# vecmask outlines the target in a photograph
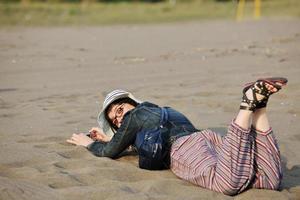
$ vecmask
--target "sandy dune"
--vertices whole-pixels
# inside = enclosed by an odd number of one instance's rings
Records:
[[[300,20],[273,20],[251,21],[240,23],[225,21],[194,22],[169,24],[95,27],[16,28],[0,29],[0,178],[0,199],[140,199],[179,199],[300,199],[300,126],[299,122],[300,110]],[[168,170],[156,172],[142,170],[137,167],[137,160],[135,156],[122,157],[117,161],[106,158],[95,157],[83,148],[66,144],[65,140],[74,132],[85,132],[91,127],[96,125],[96,117],[106,93],[114,88],[123,88],[132,91],[138,98],[159,104],[172,106],[186,114],[198,128],[214,128],[224,133],[228,124],[237,112],[243,84],[261,77],[281,75],[289,78],[289,85],[278,94],[273,96],[269,104],[270,120],[280,145],[284,170],[284,178],[281,191],[251,190],[234,197],[230,197],[200,188],[179,179]]]

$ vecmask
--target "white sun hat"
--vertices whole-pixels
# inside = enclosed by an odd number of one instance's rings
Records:
[[[101,111],[98,116],[97,121],[100,127],[106,135],[111,136],[115,135],[114,134],[112,127],[111,127],[109,122],[106,119],[105,115],[105,111],[109,106],[110,104],[119,99],[124,98],[129,98],[138,103],[142,103],[143,102],[137,99],[129,92],[121,89],[117,89],[107,94],[103,103],[103,106]]]

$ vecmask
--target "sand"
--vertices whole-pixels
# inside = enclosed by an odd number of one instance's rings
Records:
[[[300,23],[299,19],[266,19],[259,21],[246,21],[239,23],[228,21],[210,21],[147,25],[130,25],[95,27],[36,27],[0,28],[0,181],[0,199],[124,199],[179,199],[300,199],[300,126],[299,122],[300,110],[300,78]],[[85,132],[96,125],[96,117],[106,93],[113,89],[120,88],[126,89],[134,93],[136,97],[162,105],[169,105],[185,113],[199,129],[212,128],[224,134],[227,126],[238,110],[243,84],[261,77],[284,76],[290,80],[288,86],[271,98],[268,107],[271,123],[279,143],[281,151],[284,171],[284,178],[280,191],[256,190],[252,189],[234,197],[225,196],[193,185],[177,178],[169,170],[161,171],[147,171],[138,168],[136,156],[126,156],[116,160],[95,157],[82,147],[76,147],[64,142],[72,133]]]

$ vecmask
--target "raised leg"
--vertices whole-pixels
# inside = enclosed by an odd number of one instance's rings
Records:
[[[252,127],[253,126],[256,130],[260,130],[261,132],[265,132],[267,131],[271,128],[269,122],[266,111],[266,108],[262,108],[257,110],[253,113]]]
[[[235,120],[235,123],[242,128],[246,130],[250,128],[251,126],[252,111],[246,110],[239,110],[238,114]]]
[[[224,138],[221,150],[215,168],[215,174],[212,180],[214,183],[211,189],[222,192],[226,194],[235,194],[242,191],[252,184],[254,179],[254,187],[259,188],[278,189],[281,178],[281,172],[280,159],[278,147],[269,124],[265,108],[267,104],[270,95],[277,92],[287,81],[287,79],[281,78],[269,78],[271,79],[260,80],[246,87],[243,91],[244,94],[242,102],[240,106],[240,110],[235,120],[228,129],[228,133]],[[254,130],[249,133],[248,131],[251,125],[251,119]]]
[[[179,177],[206,188],[229,195],[234,195],[240,193],[253,184],[257,188],[264,188],[277,189],[279,183],[275,181],[280,179],[280,173],[276,172],[276,169],[281,170],[279,166],[280,162],[277,145],[275,139],[271,133],[268,121],[265,115],[263,107],[267,105],[267,99],[272,93],[276,92],[269,88],[265,80],[256,83],[245,88],[243,92],[244,94],[239,113],[228,129],[227,135],[221,139],[213,133],[208,131],[204,131],[179,138],[172,147],[171,156],[171,170]],[[250,128],[252,118],[257,129],[260,128],[265,132],[254,131]],[[259,107],[261,111],[257,110],[255,114],[252,113]],[[263,170],[275,171],[275,172],[267,172]],[[268,79],[268,81],[274,81],[274,79]],[[262,166],[268,164],[268,168]],[[272,152],[275,155],[271,156]]]
[[[259,109],[254,112],[253,117],[253,121],[252,134],[255,135],[255,168],[256,174],[254,179],[253,186],[255,188],[267,189],[271,189],[275,190],[279,188],[282,177],[282,171],[280,158],[280,154],[277,142],[270,126],[265,108]]]

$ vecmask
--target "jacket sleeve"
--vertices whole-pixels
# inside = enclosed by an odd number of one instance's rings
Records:
[[[106,143],[98,141],[94,142],[86,148],[90,151],[95,155],[101,157],[106,157],[115,158],[134,142],[136,137],[137,132],[140,130],[141,126],[142,123],[138,123],[135,116],[131,113],[126,114],[128,115],[125,114],[124,119],[121,126],[117,131],[110,142]]]

